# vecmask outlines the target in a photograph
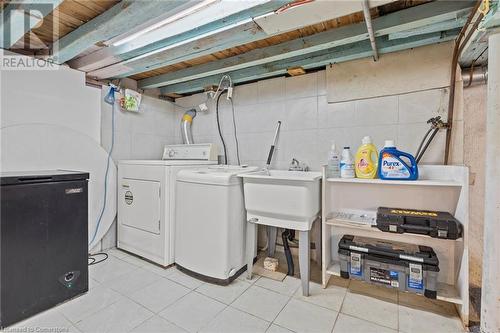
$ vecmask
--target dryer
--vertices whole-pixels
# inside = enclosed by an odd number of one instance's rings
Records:
[[[177,184],[176,219],[177,220],[175,246],[176,250],[176,267],[182,271],[201,280],[216,284],[227,285],[246,269],[246,213],[244,203],[242,179],[236,175],[243,173],[257,171],[258,167],[232,166],[214,166],[196,170],[183,170],[178,173]]]
[[[194,144],[190,145],[169,145],[164,148],[163,160],[123,160],[118,162],[118,208],[117,247],[145,258],[162,266],[168,266],[174,263],[175,216],[176,182],[177,173],[181,170],[199,168],[204,166],[217,164],[217,151],[215,146],[211,144]]]

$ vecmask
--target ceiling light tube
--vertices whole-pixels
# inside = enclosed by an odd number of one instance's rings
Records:
[[[183,18],[220,0],[205,0],[201,2],[180,12],[168,17],[161,21],[151,25],[143,29],[111,44],[114,46],[122,45],[134,39],[151,31],[176,21]]]
[[[154,54],[168,50],[188,43],[194,41],[216,34],[253,21],[253,18],[242,20],[215,30],[202,34],[196,36],[182,41],[171,44],[159,49],[151,51],[140,56],[133,58],[135,60],[150,56]]]

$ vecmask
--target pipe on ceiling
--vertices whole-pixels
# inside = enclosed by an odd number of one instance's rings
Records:
[[[369,36],[370,41],[373,52],[373,57],[374,61],[378,61],[379,57],[375,39],[375,36],[372,24],[370,9],[369,2],[368,0],[363,0],[362,4],[364,17],[365,22]]]

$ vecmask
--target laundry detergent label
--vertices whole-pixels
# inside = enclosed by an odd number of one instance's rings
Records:
[[[350,274],[353,275],[358,276],[362,276],[361,254],[357,253],[351,252],[350,261]]]
[[[423,278],[422,265],[418,264],[410,263],[409,266],[410,273],[408,277],[408,287],[410,288],[422,290],[423,288]]]
[[[391,154],[385,153],[383,155],[381,167],[381,173],[384,178],[400,178],[405,179],[410,178],[410,173],[407,167],[403,163],[402,161],[394,157]]]
[[[390,286],[395,288],[399,288],[399,273],[396,271],[389,270],[372,267],[370,267],[370,281]]]

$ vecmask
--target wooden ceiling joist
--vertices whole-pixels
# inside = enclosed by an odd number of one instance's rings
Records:
[[[242,69],[227,73],[231,78],[234,83],[243,83],[286,74],[287,69],[291,67],[302,67],[305,69],[310,69],[322,67],[332,63],[336,63],[358,59],[371,56],[372,52],[371,45],[368,39],[360,42],[344,45],[306,55],[264,64],[257,66]],[[389,40],[387,36],[377,37],[376,40],[380,54],[383,54],[426,45],[453,40],[458,34],[460,29],[456,29],[445,32],[438,32],[401,39],[393,40]],[[190,81],[171,85],[160,88],[161,93],[164,94],[175,92],[181,94],[191,93],[201,91],[205,86],[217,83],[221,79],[221,74]]]
[[[45,0],[41,3],[38,4],[28,0],[23,0],[21,1],[17,1],[7,4],[2,10],[2,14],[3,18],[0,27],[0,47],[6,49],[10,48],[27,33],[28,33],[35,27],[48,15],[56,8],[60,5],[63,0]],[[24,23],[28,21],[28,25]]]
[[[162,1],[140,1],[124,0],[98,16],[92,20],[80,26],[76,29],[59,40],[57,51],[53,54],[59,63],[63,63],[75,57],[97,43],[102,43],[131,31],[152,20],[157,20],[159,16],[164,17],[174,14],[183,9],[185,5],[189,3],[189,0]]]
[[[223,73],[302,55],[353,43],[368,39],[364,22],[345,26],[271,46],[252,50],[243,54],[172,72],[140,80],[138,86],[143,89],[160,87],[188,81]],[[407,9],[373,19],[373,26],[376,32],[376,37],[415,29],[419,27],[429,27],[435,24],[439,25],[441,21],[466,15],[472,6],[471,2],[455,2],[446,1],[442,2],[435,2]],[[441,29],[436,31],[451,30],[449,29]]]
[[[97,78],[111,78],[109,77],[121,78],[129,76],[191,59],[216,52],[225,50],[229,48],[259,40],[265,39],[268,35],[254,22],[250,21],[209,36],[191,41],[177,46],[171,44],[165,47],[160,48],[150,52],[88,73],[89,76]],[[267,7],[269,13],[280,7],[284,1],[270,1]]]
[[[208,34],[234,24],[251,18],[269,13],[289,2],[288,0],[280,0],[278,1],[266,2],[262,4],[258,4],[254,6],[251,2],[242,6],[242,10],[230,15],[199,26],[195,26],[191,29],[175,35],[160,39],[154,39],[148,44],[141,40],[140,43],[130,43],[103,48],[86,56],[76,59],[70,62],[71,67],[88,72],[123,61],[125,61],[166,47],[192,39],[198,36]],[[245,6],[253,6],[245,10]]]

